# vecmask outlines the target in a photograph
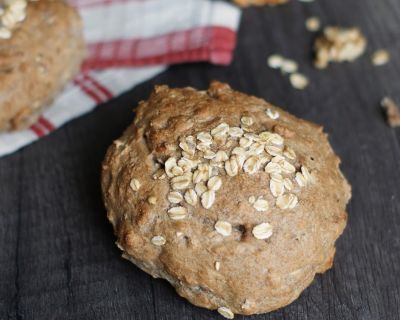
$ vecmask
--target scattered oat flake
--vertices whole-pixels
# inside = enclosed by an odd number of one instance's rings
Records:
[[[293,185],[292,181],[288,178],[285,178],[283,182],[284,184],[284,186],[286,190],[290,191],[293,189]]]
[[[285,147],[285,149],[283,153],[283,155],[287,158],[291,160],[295,160],[296,158],[296,154],[294,150],[288,147]]]
[[[175,190],[181,190],[185,189],[190,185],[191,181],[188,176],[182,175],[184,176],[178,176],[171,179],[172,187]]]
[[[232,230],[232,226],[229,222],[223,221],[218,221],[217,223],[216,221],[215,227],[214,225],[216,231],[220,234],[224,236],[228,236],[231,234]]]
[[[136,192],[140,189],[141,185],[141,184],[139,180],[134,178],[134,179],[131,180],[130,185],[131,189]]]
[[[177,166],[176,158],[174,157],[170,157],[165,163],[165,171],[168,177],[174,177],[174,175],[172,171],[173,168]]]
[[[166,239],[162,236],[158,235],[159,236],[154,236],[151,240],[152,243],[157,246],[161,246],[165,244],[166,243]]]
[[[284,59],[281,55],[277,54],[272,54],[274,55],[269,56],[267,62],[269,67],[275,69],[280,69],[282,65]]]
[[[208,190],[208,189],[204,182],[200,182],[195,185],[195,190],[198,196],[200,196],[205,192]]]
[[[232,177],[237,175],[239,171],[239,167],[237,158],[234,154],[234,156],[231,156],[231,158],[225,162],[225,170],[227,174],[227,175]]]
[[[177,166],[176,166],[171,169],[171,173],[175,176],[179,176],[183,175],[184,171],[181,167]]]
[[[302,173],[298,172],[297,172],[295,176],[295,179],[297,183],[300,187],[302,187],[306,186],[307,182],[306,178],[304,177]]]
[[[240,147],[245,148],[249,147],[252,143],[252,140],[245,137],[241,138],[240,137],[239,143]]]
[[[256,210],[260,212],[264,212],[268,210],[269,207],[268,202],[268,201],[263,199],[259,199],[254,202],[253,206]]]
[[[270,118],[274,120],[278,119],[280,115],[279,112],[271,110],[269,107],[266,112],[266,115]]]
[[[284,141],[284,138],[278,134],[276,133],[272,133],[270,137],[270,141],[272,144],[280,146],[283,145]]]
[[[275,156],[280,156],[282,154],[282,150],[281,148],[276,146],[266,145],[265,147],[265,151],[272,156],[277,157]]]
[[[387,50],[383,49],[381,49],[374,52],[371,57],[372,63],[376,66],[381,66],[387,64],[390,60],[390,54]]]
[[[178,207],[174,207],[168,210],[168,214],[171,219],[176,220],[181,220],[185,218],[186,218],[187,213],[187,209],[185,207],[179,206]]]
[[[219,150],[218,152],[217,150],[216,157],[213,159],[217,162],[220,162],[225,161],[229,159],[227,153],[225,151]]]
[[[264,152],[264,145],[262,143],[256,142],[255,143],[251,145],[248,151],[248,154],[251,155],[257,155],[257,156]]]
[[[319,30],[321,25],[319,18],[314,16],[315,17],[309,17],[306,21],[306,26],[307,30],[311,32],[315,32]]]
[[[212,137],[210,133],[206,132],[199,132],[201,133],[197,134],[197,139],[202,142],[204,143],[211,144],[212,142]]]
[[[154,196],[150,196],[147,200],[149,204],[155,205],[157,202],[157,198]]]
[[[293,173],[297,170],[296,169],[292,164],[285,160],[282,160],[279,164],[281,167],[283,172],[286,173]]]
[[[209,191],[204,192],[201,197],[201,202],[202,206],[206,209],[210,209],[212,206],[215,200],[215,192],[211,190],[207,190]]]
[[[271,176],[270,185],[270,190],[273,196],[276,197],[281,196],[284,192],[284,185],[282,177],[280,179],[276,177],[272,177],[273,173]]]
[[[312,177],[308,169],[306,168],[308,167],[302,166],[301,169],[301,171],[306,180],[309,181],[313,178]]]
[[[187,203],[192,206],[196,206],[198,201],[198,196],[196,192],[192,189],[190,189],[185,193],[184,198]]]
[[[282,72],[291,74],[297,72],[298,68],[298,64],[294,60],[288,59],[284,59],[284,60],[281,67]]]
[[[250,204],[254,204],[256,200],[255,196],[250,196],[248,200]]]
[[[220,265],[221,265],[219,261],[216,261],[215,264],[215,270],[218,271],[220,270]]]
[[[194,155],[196,149],[196,145],[192,142],[188,141],[182,141],[179,145],[180,148],[184,151],[190,154],[190,155]]]
[[[243,170],[247,173],[251,175],[255,174],[258,171],[259,167],[259,160],[257,156],[250,156],[245,162],[243,168]],[[262,148],[263,150],[263,145]]]
[[[298,199],[296,195],[292,194],[285,194],[280,196],[279,196],[276,201],[276,204],[278,208],[283,209],[290,209],[294,208],[297,204],[298,203]]]
[[[400,109],[398,105],[390,98],[386,97],[382,100],[381,105],[384,109],[387,117],[387,121],[391,127],[399,127],[400,125]]]
[[[246,126],[250,126],[253,125],[254,121],[252,117],[247,116],[243,116],[241,119],[241,123]]]
[[[270,162],[266,165],[265,170],[265,172],[270,173],[281,173],[281,169],[282,170],[279,164],[278,163]]]
[[[304,75],[300,73],[294,73],[290,75],[290,82],[292,86],[296,89],[302,90],[306,88],[309,84],[309,82],[308,78]]]
[[[229,308],[225,307],[220,307],[217,309],[218,313],[219,313],[224,317],[228,319],[234,319],[234,314]]]
[[[239,137],[243,136],[243,130],[239,127],[230,127],[229,132],[228,130],[228,134],[232,137]]]
[[[217,176],[212,176],[214,177],[210,178],[207,184],[208,189],[214,191],[216,191],[220,189],[222,185],[222,180],[221,178]]]
[[[217,127],[212,130],[211,131],[211,135],[217,137],[223,136],[228,133],[229,129],[229,125],[225,123],[221,123],[221,124],[217,126]]]
[[[207,180],[208,174],[206,171],[202,170],[196,170],[193,174],[193,182],[196,184],[200,182],[205,181]]]
[[[272,236],[273,232],[273,226],[268,223],[261,223],[253,228],[252,233],[255,238],[260,240],[264,240],[269,238]]]

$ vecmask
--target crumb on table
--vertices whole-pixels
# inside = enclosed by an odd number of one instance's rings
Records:
[[[317,38],[314,45],[315,55],[315,60],[314,64],[317,69],[325,69],[330,62],[350,62],[354,61],[362,55],[366,51],[367,43],[366,37],[362,33],[360,29],[355,27],[351,28],[345,28],[337,26],[329,26],[324,28],[322,35]]]
[[[390,126],[393,127],[399,127],[400,125],[400,111],[398,106],[391,98],[387,97],[386,97],[382,100],[381,105],[385,111],[387,117],[387,121]]]

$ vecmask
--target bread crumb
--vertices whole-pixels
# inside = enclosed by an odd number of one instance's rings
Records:
[[[386,97],[382,100],[381,105],[384,109],[386,114],[388,124],[392,127],[399,127],[400,125],[400,110],[398,106],[391,98],[387,97]]]
[[[345,28],[337,26],[329,26],[323,29],[323,34],[315,40],[314,48],[316,55],[314,64],[317,69],[325,69],[331,61],[339,63],[347,61],[350,62],[354,61],[364,53],[367,46],[367,40],[360,30],[361,29],[355,27],[351,28]]]

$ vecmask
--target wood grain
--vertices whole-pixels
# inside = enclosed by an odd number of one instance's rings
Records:
[[[107,147],[133,119],[132,109],[141,99],[145,99],[154,84],[166,83],[172,86],[193,86],[204,89],[212,78],[227,81],[235,88],[264,98],[285,108],[296,115],[323,124],[337,153],[343,158],[343,170],[353,186],[353,199],[349,207],[349,225],[339,243],[334,268],[316,279],[297,301],[285,308],[273,313],[247,318],[256,320],[291,319],[400,319],[400,131],[388,127],[379,108],[379,100],[387,94],[400,103],[400,2],[396,0],[354,0],[340,1],[321,0],[306,4],[295,1],[283,7],[248,9],[244,12],[234,63],[228,67],[218,67],[205,64],[191,64],[172,67],[163,74],[99,108],[92,113],[72,122],[43,140],[11,156],[0,159],[0,319],[107,319],[202,320],[219,318],[215,313],[192,306],[178,296],[165,281],[155,280],[120,258],[111,229],[106,220],[99,187],[100,165]],[[369,53],[354,64],[331,65],[326,71],[316,71],[311,64],[311,46],[313,35],[305,30],[304,19],[312,15],[320,16],[324,24],[358,25],[369,38]],[[291,88],[287,78],[266,66],[266,56],[276,52],[298,60],[302,71],[310,77],[311,85],[305,92]],[[392,61],[388,66],[372,67],[368,54],[379,48],[391,49]]]

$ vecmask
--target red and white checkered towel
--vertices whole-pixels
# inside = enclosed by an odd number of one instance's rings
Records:
[[[68,0],[79,9],[84,22],[84,31],[89,50],[89,56],[83,66],[81,74],[70,84],[65,89],[52,105],[30,129],[18,132],[0,134],[0,157],[11,153],[47,135],[67,122],[92,110],[98,105],[147,80],[164,70],[170,64],[194,61],[208,61],[215,64],[227,65],[231,62],[236,40],[236,33],[240,18],[239,9],[225,2],[208,0]]]

